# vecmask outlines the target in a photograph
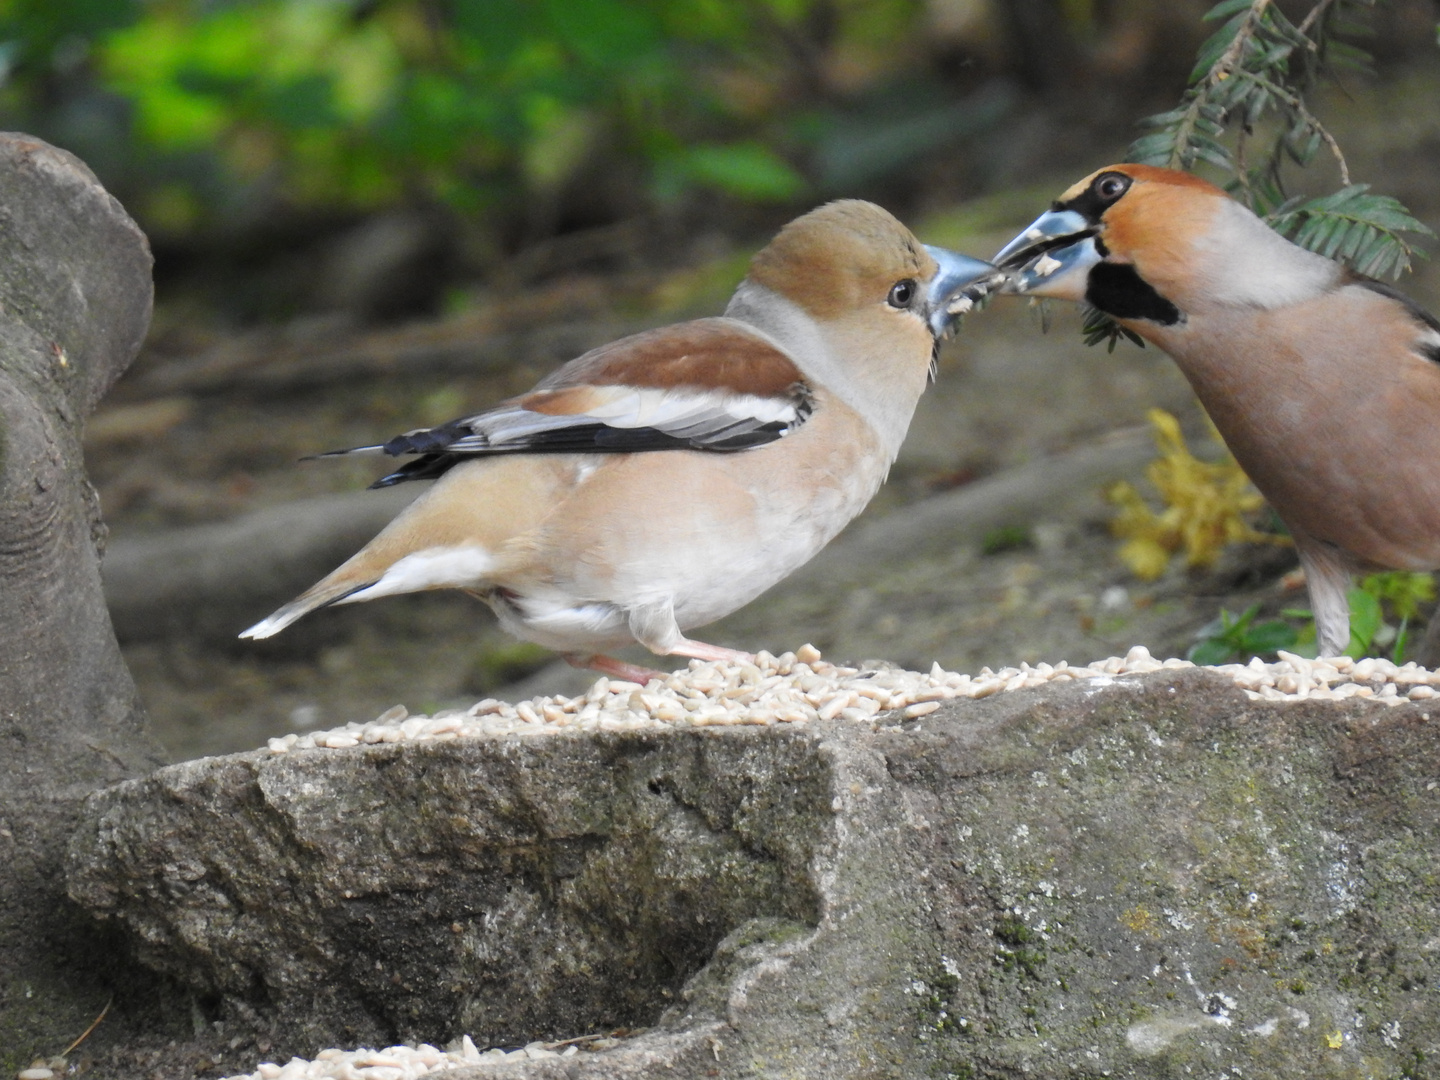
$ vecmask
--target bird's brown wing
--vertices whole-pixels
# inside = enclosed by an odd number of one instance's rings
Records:
[[[468,456],[523,453],[623,453],[683,449],[728,452],[750,449],[779,439],[805,422],[813,407],[811,390],[791,358],[761,335],[731,319],[703,319],[638,334],[591,351],[564,366],[530,392],[487,410],[434,427],[412,430],[383,444],[335,453],[382,452],[392,456],[416,456],[372,487],[437,477]]]

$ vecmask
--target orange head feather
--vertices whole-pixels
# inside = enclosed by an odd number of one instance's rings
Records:
[[[1159,277],[1170,278],[1191,258],[1197,242],[1210,228],[1220,203],[1229,197],[1215,185],[1189,173],[1147,165],[1123,164],[1103,168],[1069,189],[1055,205],[1081,207],[1089,197],[1097,177],[1118,173],[1132,181],[1124,195],[1094,215],[1100,228],[1100,238],[1113,261],[1145,263],[1144,277],[1158,284]]]

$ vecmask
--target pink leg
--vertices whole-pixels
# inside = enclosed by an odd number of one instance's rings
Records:
[[[665,650],[665,655],[673,655],[712,661],[722,661],[736,663],[754,663],[755,658],[753,654],[711,645],[701,642],[681,638],[677,643]]]
[[[637,683],[643,686],[652,680],[662,680],[668,677],[667,673],[635,665],[602,654],[588,654],[564,653],[562,658],[572,666],[583,669],[593,670],[605,675]]]
[[[635,665],[601,654],[566,653],[561,655],[567,662],[578,668],[594,670],[606,675],[645,685],[650,680],[668,678],[667,673]],[[660,655],[680,656],[704,660],[737,663],[753,663],[755,659],[753,654],[711,645],[683,638]]]
[[[678,626],[672,604],[668,602],[658,602],[652,604],[635,606],[628,611],[629,630],[636,640],[658,656],[681,656],[707,661],[738,663],[754,663],[754,654],[719,647],[685,638]]]
[[[1316,623],[1318,656],[1325,657],[1346,655],[1350,645],[1350,615],[1348,603],[1348,592],[1351,582],[1351,570],[1345,555],[1337,548],[1323,544],[1292,528],[1292,533],[1302,565],[1305,570],[1309,596]]]

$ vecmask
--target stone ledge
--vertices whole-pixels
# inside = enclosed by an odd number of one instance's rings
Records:
[[[1432,842],[1440,816],[1440,728],[1418,704],[1257,701],[1214,672],[1181,669],[945,701],[930,715],[782,725],[509,736],[232,756],[177,765],[95,795],[70,851],[70,896],[124,928],[142,959],[226,1008],[257,1010],[285,1033],[275,1060],[329,1046],[472,1038],[480,1046],[575,1037],[606,1026],[650,1029],[610,1049],[551,1060],[469,1065],[454,1074],[480,1076],[1074,1076],[1156,1077],[1232,1068],[1270,1077],[1397,1075],[1440,1043],[1440,856]]]

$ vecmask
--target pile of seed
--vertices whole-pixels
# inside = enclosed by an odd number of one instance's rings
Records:
[[[1140,645],[1125,655],[1074,668],[1065,662],[981,670],[976,676],[945,671],[935,664],[928,674],[887,667],[866,670],[829,664],[809,645],[777,657],[761,652],[751,664],[691,661],[688,668],[646,685],[603,677],[578,697],[542,697],[514,704],[486,698],[468,709],[413,716],[397,705],[371,722],[268,740],[272,754],[319,747],[338,749],[367,744],[547,733],[563,730],[618,731],[668,726],[765,725],[835,719],[865,721],[897,709],[906,720],[924,716],[948,698],[977,698],[1058,681],[1092,680],[1195,666],[1180,659],[1156,660]],[[1372,698],[1390,705],[1440,694],[1440,675],[1411,663],[1401,666],[1379,659],[1307,659],[1282,651],[1279,662],[1223,665],[1212,669],[1230,677],[1253,698],[1266,700]]]
[[[415,1047],[399,1045],[382,1050],[361,1049],[352,1051],[322,1050],[312,1062],[296,1057],[283,1066],[268,1062],[260,1064],[254,1073],[226,1078],[231,1080],[407,1080],[463,1066],[497,1062],[510,1062],[572,1056],[579,1051],[579,1040],[548,1044],[537,1042],[508,1052],[498,1048],[480,1052],[467,1034],[452,1050],[444,1051],[426,1043]]]
[[[1246,665],[1225,665],[1214,669],[1230,676],[1251,698],[1277,701],[1307,699],[1337,700],[1354,697],[1369,698],[1391,706],[1440,696],[1440,671],[1431,671],[1411,662],[1400,666],[1380,658],[1367,658],[1356,661],[1349,658],[1307,659],[1281,651],[1279,662],[1266,665],[1255,659]]]
[[[1132,649],[1129,655],[1084,668],[1043,664],[991,671],[988,667],[975,676],[946,672],[936,665],[926,674],[885,667],[865,670],[826,663],[815,648],[808,646],[777,657],[761,651],[753,664],[691,661],[689,667],[642,687],[639,683],[602,677],[585,693],[576,697],[541,697],[515,705],[488,698],[465,710],[448,710],[429,717],[408,715],[403,706],[396,706],[369,723],[269,740],[272,754],[317,747],[342,748],[375,743],[553,732],[558,730],[619,731],[667,726],[762,725],[836,719],[864,721],[890,710],[903,710],[903,717],[915,718],[936,710],[944,698],[976,698],[1060,679],[1085,679],[1161,668],[1143,648]],[[1191,666],[1185,661],[1167,661],[1164,666]]]

